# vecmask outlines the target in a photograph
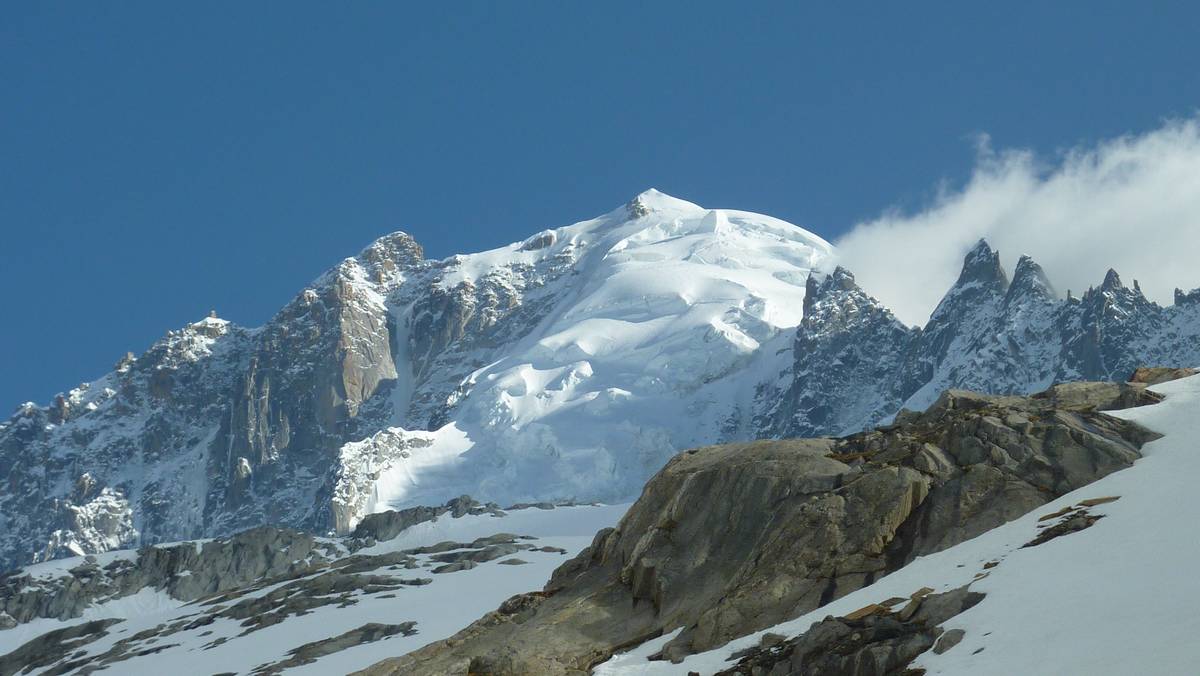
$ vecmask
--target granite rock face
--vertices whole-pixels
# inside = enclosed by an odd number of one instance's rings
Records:
[[[1137,368],[1130,378],[1130,382],[1141,383],[1148,385],[1154,385],[1194,375],[1198,372],[1196,368],[1147,367]]]
[[[789,619],[863,587],[921,555],[945,549],[1013,519],[1057,497],[1134,463],[1141,445],[1156,436],[1138,425],[1102,414],[1102,410],[1157,402],[1159,398],[1136,384],[1086,383],[1055,387],[1034,397],[990,396],[961,391],[946,391],[926,413],[907,415],[895,425],[838,439],[766,441],[701,448],[678,455],[646,485],[642,495],[615,529],[600,531],[591,547],[556,571],[543,592],[517,597],[452,638],[368,669],[371,674],[496,673],[582,673],[619,649],[682,627],[683,631],[664,647],[663,658],[672,659],[723,645],[729,640]]]
[[[349,440],[379,427],[386,416],[367,405],[394,387],[399,377],[393,362],[389,313],[378,291],[421,264],[421,247],[400,233],[375,243],[357,258],[348,259],[303,291],[261,330],[245,330],[213,316],[170,333],[139,358],[122,360],[112,374],[59,397],[49,410],[26,404],[0,431],[0,478],[9,488],[0,499],[0,567],[9,568],[26,562],[200,536],[224,534],[264,523],[282,523],[317,528],[329,521],[329,502],[337,449]]]
[[[957,388],[997,394],[1030,394],[1057,382],[1122,380],[1143,364],[1200,365],[1200,305],[1189,300],[1197,294],[1176,293],[1176,304],[1164,308],[1146,299],[1136,284],[1127,288],[1112,270],[1098,287],[1088,289],[1081,298],[1059,299],[1039,265],[1022,256],[1010,280],[996,253],[982,240],[966,256],[960,276],[923,328],[907,327],[857,285],[851,273],[840,268],[823,279],[810,278],[804,318],[797,332],[790,378],[784,385],[760,392],[761,411],[758,425],[764,436],[790,437],[853,433],[886,421],[903,408],[923,410],[946,389]]]
[[[369,470],[428,445],[428,434],[419,431],[446,422],[452,393],[465,376],[493,356],[478,343],[498,349],[532,327],[529,322],[500,323],[508,312],[537,316],[539,303],[521,303],[513,278],[537,286],[565,270],[562,259],[535,270],[496,269],[487,280],[443,289],[441,278],[456,271],[453,263],[424,260],[421,248],[405,233],[397,233],[381,239],[316,280],[261,329],[245,329],[213,316],[173,331],[140,356],[126,355],[109,375],[59,396],[47,408],[25,403],[0,429],[0,571],[43,560],[184,539],[225,535],[269,522],[314,531],[349,532],[366,509],[375,475]],[[414,327],[397,326],[396,304],[412,310],[402,318]],[[408,425],[412,433],[388,425]]]

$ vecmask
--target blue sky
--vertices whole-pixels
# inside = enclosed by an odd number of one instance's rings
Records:
[[[431,3],[422,10],[409,3],[121,3],[10,4],[0,25],[0,276],[6,304],[0,339],[0,410],[49,396],[104,373],[126,349],[139,352],[168,330],[217,309],[221,316],[249,325],[259,325],[314,276],[386,231],[411,232],[432,256],[484,249],[609,210],[648,186],[703,204],[774,214],[832,239],[892,208],[921,210],[943,185],[962,185],[975,165],[974,137],[986,131],[996,146],[1046,152],[1157,128],[1165,118],[1192,115],[1200,101],[1200,14],[1187,3],[753,3]]]

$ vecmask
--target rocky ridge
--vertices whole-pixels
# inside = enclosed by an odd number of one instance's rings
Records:
[[[809,278],[804,317],[797,331],[789,374],[782,386],[765,388],[758,394],[762,413],[757,422],[764,436],[784,437],[850,434],[888,420],[902,409],[923,410],[946,389],[957,388],[997,394],[1030,394],[1057,382],[1118,380],[1145,363],[1179,364],[1200,363],[1200,305],[1193,301],[1199,292],[1176,292],[1176,304],[1164,308],[1146,299],[1136,281],[1128,288],[1114,270],[1109,272],[1100,286],[1088,289],[1081,297],[1060,298],[1036,261],[1021,256],[1011,279],[1001,265],[998,253],[982,240],[965,257],[961,274],[922,328],[908,327],[857,285],[851,272],[842,268]]]

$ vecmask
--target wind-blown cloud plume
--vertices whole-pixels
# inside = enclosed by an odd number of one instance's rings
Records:
[[[1027,150],[992,151],[984,137],[972,179],[959,191],[944,191],[925,211],[913,214],[888,214],[857,226],[839,241],[840,263],[854,272],[862,287],[885,303],[906,323],[922,324],[958,274],[963,254],[982,236],[998,250],[1010,274],[1018,255],[1029,254],[1042,265],[1061,294],[1099,284],[1108,268],[1115,268],[1129,285],[1136,278],[1149,299],[1165,304],[1172,302],[1174,287],[1200,287],[1200,119],[1171,122],[1149,133],[1106,141],[1093,147],[1077,148],[1048,163]]]

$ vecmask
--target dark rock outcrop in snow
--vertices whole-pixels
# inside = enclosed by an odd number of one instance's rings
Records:
[[[137,670],[137,658],[195,643],[208,650],[232,641],[247,647],[245,667],[258,664],[253,673],[276,673],[361,644],[420,632],[407,590],[432,584],[455,585],[454,579],[435,583],[434,574],[448,574],[482,566],[518,565],[526,561],[509,557],[518,553],[532,560],[559,559],[566,550],[540,544],[534,536],[499,533],[467,542],[448,541],[404,549],[373,546],[396,535],[372,530],[381,537],[322,538],[289,529],[259,527],[225,539],[148,547],[139,551],[102,554],[28,568],[0,576],[0,639],[22,636],[0,651],[0,676],[16,673],[29,666],[43,666],[50,673],[87,673],[108,668]],[[367,624],[297,646],[272,662],[265,662],[270,649],[255,652],[256,633],[316,613],[328,613],[384,599],[400,599],[390,613],[410,614],[407,621]],[[506,516],[464,496],[429,512],[447,519],[470,515]],[[88,608],[137,596],[122,617],[92,621],[78,621]],[[162,619],[131,632],[145,605],[149,617]],[[22,632],[23,625],[40,620],[46,624],[42,632]],[[496,518],[497,530],[506,525],[504,519]],[[157,603],[176,610],[164,613]]]
[[[495,503],[482,504],[465,495],[448,501],[445,505],[438,507],[421,506],[400,510],[392,510],[371,514],[363,518],[351,534],[354,538],[378,541],[390,540],[413,525],[434,520],[445,514],[450,514],[451,518],[488,513],[495,515],[504,515]]]
[[[800,636],[756,649],[739,658],[736,666],[719,672],[719,676],[885,676],[909,673],[904,670],[919,655],[931,649],[939,654],[950,649],[962,639],[964,632],[960,629],[946,631],[938,625],[983,601],[984,594],[961,587],[941,594],[915,593],[901,609],[877,605],[844,617],[828,617],[812,626]]]
[[[26,571],[19,570],[0,576],[0,609],[21,624],[37,618],[71,619],[78,616],[93,602],[127,596],[146,588],[163,590],[173,598],[186,601],[244,586],[261,578],[294,575],[308,571],[335,558],[340,551],[332,541],[323,541],[309,534],[287,529],[260,527],[223,539],[200,543],[187,542],[173,545],[144,548],[129,557],[120,557],[102,566],[94,560],[86,560],[63,572],[63,576],[46,579],[36,578]]]

